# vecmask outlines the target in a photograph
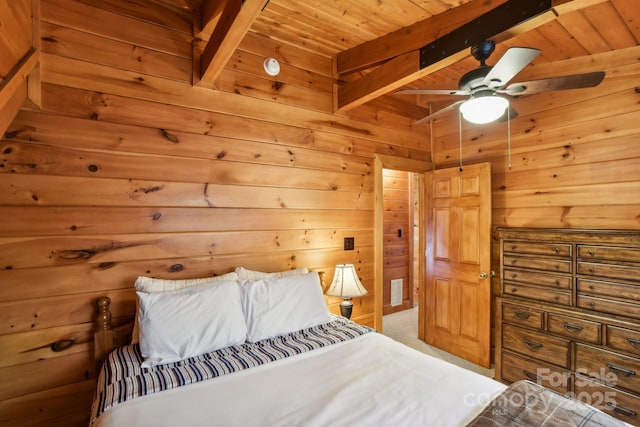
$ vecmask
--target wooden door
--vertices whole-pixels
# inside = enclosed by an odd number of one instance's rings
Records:
[[[425,303],[419,307],[425,310],[425,342],[484,367],[490,367],[490,328],[491,306],[490,264],[491,260],[491,204],[490,163],[465,166],[463,172],[456,168],[437,170],[426,173],[425,197],[426,209],[426,266]]]

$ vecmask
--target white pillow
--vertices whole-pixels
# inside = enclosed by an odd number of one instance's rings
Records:
[[[160,279],[143,276],[138,277],[134,285],[136,291],[150,293],[172,291],[221,281],[232,280],[238,280],[238,275],[234,272],[230,272],[222,275],[210,277],[190,279]],[[136,299],[136,314],[134,322],[131,340],[131,344],[135,344],[139,342],[138,305]]]
[[[264,272],[246,269],[242,267],[237,267],[235,270],[238,276],[238,280],[256,280],[268,278],[275,278],[296,276],[309,273],[307,267],[302,267],[291,270],[287,270],[278,272]]]
[[[134,285],[136,291],[149,293],[171,291],[177,290],[189,287],[198,286],[218,281],[238,280],[238,274],[234,272],[231,272],[218,276],[190,279],[160,279],[143,276],[138,277]]]
[[[269,278],[252,281],[240,281],[245,319],[247,327],[247,341],[252,342],[295,331],[332,321],[322,292],[319,277],[316,271],[302,275],[277,278]]]
[[[141,367],[147,367],[174,362],[213,351],[218,349],[245,343],[247,330],[242,309],[240,287],[236,281],[224,281],[211,286],[194,287],[173,291],[154,293],[137,292],[139,304],[140,349],[144,360]]]

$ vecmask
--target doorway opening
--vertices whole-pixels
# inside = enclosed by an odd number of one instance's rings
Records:
[[[412,172],[389,169],[383,169],[383,296],[383,316],[398,312],[417,308],[419,301],[418,295],[419,283],[418,265],[419,257],[416,250],[419,246],[417,229],[419,216],[419,178],[417,174]]]
[[[424,247],[425,243],[423,213],[424,173],[432,168],[432,163],[383,155],[377,155],[375,163],[376,195],[375,218],[375,313],[374,326],[379,332],[383,332],[383,314],[404,310],[413,309],[423,297],[420,292],[420,285],[423,281],[424,273]],[[420,334],[423,330],[421,318],[417,323]]]

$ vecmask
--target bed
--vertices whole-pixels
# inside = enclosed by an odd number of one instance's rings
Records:
[[[363,326],[328,312],[322,293],[320,274],[305,269],[275,273],[254,272],[240,268],[225,277],[172,281],[141,277],[136,283],[138,306],[131,342],[111,350],[113,335],[107,298],[100,299],[96,351],[107,353],[101,366],[92,411],[90,427],[138,426],[142,425],[165,426],[460,426],[545,425],[618,426],[625,424],[587,405],[567,399],[526,380],[509,386],[417,351]]]

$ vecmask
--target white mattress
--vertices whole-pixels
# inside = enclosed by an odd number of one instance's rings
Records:
[[[154,426],[270,426],[329,426],[333,427],[376,426],[462,426],[469,421],[498,393],[506,387],[501,383],[419,352],[378,333],[370,333],[356,339],[211,380],[141,397],[121,404],[108,410],[97,419],[93,427]]]

